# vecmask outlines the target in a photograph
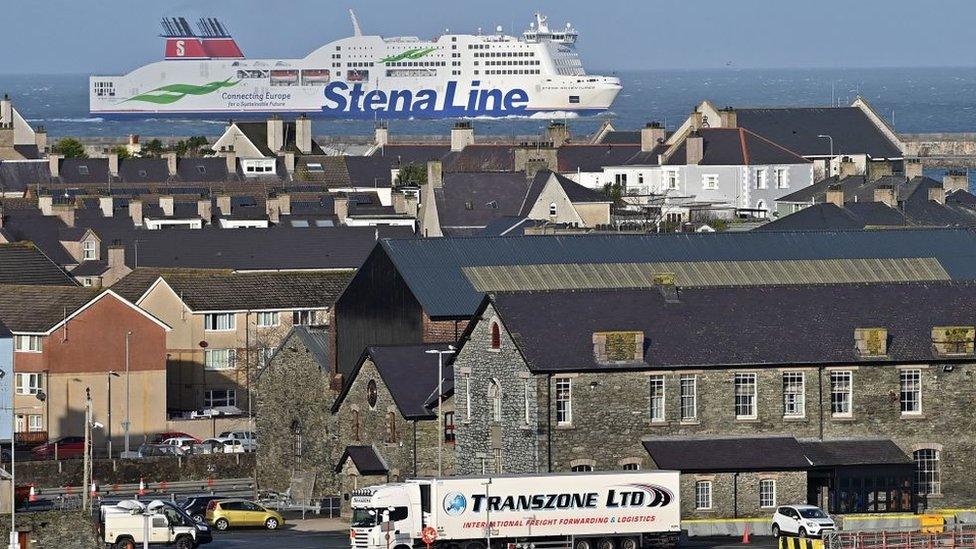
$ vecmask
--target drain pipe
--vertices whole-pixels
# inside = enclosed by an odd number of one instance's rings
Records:
[[[739,472],[735,472],[733,475],[733,518],[738,518],[738,484]]]

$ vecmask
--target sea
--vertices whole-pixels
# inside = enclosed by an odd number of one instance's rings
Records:
[[[658,121],[673,129],[680,124],[700,101],[710,99],[716,106],[749,107],[823,106],[848,104],[860,94],[900,132],[976,132],[976,67],[953,68],[745,69],[727,67],[718,69],[625,71],[591,71],[598,74],[614,74],[622,79],[623,89],[609,112],[595,117],[563,118],[574,135],[590,134],[609,118],[617,129],[636,129],[651,121]],[[66,136],[87,137],[120,137],[129,134],[158,137],[219,136],[226,124],[226,118],[159,118],[112,120],[88,114],[88,76],[84,74],[34,75],[0,75],[0,92],[11,94],[16,108],[34,125],[44,125],[51,140]],[[475,120],[476,135],[540,135],[549,120],[504,118]],[[390,120],[391,136],[446,134],[454,121],[448,120]],[[375,122],[322,120],[314,121],[314,134],[332,136],[371,135]]]

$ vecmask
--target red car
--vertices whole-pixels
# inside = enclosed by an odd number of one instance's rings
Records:
[[[66,436],[49,442],[36,447],[31,450],[32,459],[39,460],[54,459],[56,455],[58,459],[65,459],[82,458],[84,454],[84,438],[80,436]]]
[[[191,438],[195,440],[198,445],[201,441],[200,438],[181,432],[165,432],[161,433],[157,433],[151,434],[146,437],[146,444],[160,444],[164,441],[171,438]]]

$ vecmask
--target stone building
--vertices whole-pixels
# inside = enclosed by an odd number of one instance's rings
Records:
[[[833,512],[904,511],[918,507],[947,508],[972,505],[976,499],[968,472],[973,467],[972,402],[976,392],[968,381],[976,372],[973,354],[975,283],[951,282],[710,287],[692,284],[676,288],[663,276],[658,286],[641,289],[499,292],[487,296],[466,333],[454,364],[457,419],[458,474],[635,469],[666,465],[683,471],[682,496],[689,507],[687,516],[765,515],[770,505],[808,501],[821,504]],[[694,464],[693,457],[714,453],[718,439],[754,439],[723,453],[739,463]],[[666,459],[666,441],[699,441],[693,450],[679,453],[689,459]],[[758,457],[772,455],[771,445],[782,459],[766,462]],[[730,492],[738,497],[727,506]]]

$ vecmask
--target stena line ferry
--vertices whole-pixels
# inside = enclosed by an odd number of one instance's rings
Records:
[[[90,111],[93,115],[151,117],[162,115],[265,115],[271,113],[303,113],[330,118],[353,119],[552,116],[565,113],[596,114],[608,109],[622,88],[617,77],[587,75],[576,48],[578,33],[570,24],[554,30],[540,13],[520,37],[505,35],[500,26],[495,34],[445,34],[431,40],[408,37],[365,36],[352,9],[353,36],[325,44],[302,59],[248,59],[222,23],[214,18],[201,18],[193,29],[182,16],[162,20],[165,59],[141,67],[122,76],[90,76]]]

